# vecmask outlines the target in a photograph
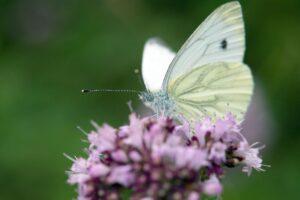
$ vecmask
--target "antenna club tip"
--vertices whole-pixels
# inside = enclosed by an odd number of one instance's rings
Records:
[[[90,91],[87,89],[82,89],[81,92],[84,93],[88,93]]]

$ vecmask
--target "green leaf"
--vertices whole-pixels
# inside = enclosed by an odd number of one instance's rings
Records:
[[[220,200],[220,198],[216,196],[215,197],[209,196],[204,195],[204,197],[203,195],[201,199],[204,200]]]
[[[130,198],[132,194],[132,190],[128,189],[130,188],[125,188],[123,189],[122,189],[120,193],[121,193],[120,196],[121,194],[121,199],[129,199]]]

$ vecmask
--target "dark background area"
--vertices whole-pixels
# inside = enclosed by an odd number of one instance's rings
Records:
[[[81,141],[85,136],[75,127],[79,125],[88,132],[92,127],[89,122],[92,118],[100,124],[106,122],[118,127],[127,122],[129,110],[125,102],[132,100],[134,109],[138,109],[141,104],[136,95],[128,93],[101,93],[86,95],[79,93],[82,88],[128,89],[144,90],[134,70],[140,68],[143,45],[146,39],[153,36],[158,36],[164,39],[173,49],[177,50],[197,26],[216,8],[227,1],[217,0],[191,0],[187,1],[177,0],[106,0],[1,0],[0,5],[0,199],[6,200],[25,199],[62,200],[71,199],[76,196],[74,189],[65,183],[67,178],[65,171],[69,169],[71,162],[63,156],[64,152],[70,155],[84,155],[82,149],[87,145]],[[265,107],[272,119],[272,131],[264,142],[268,144],[263,153],[265,163],[273,166],[264,173],[254,172],[249,178],[237,169],[238,173],[227,174],[223,199],[237,200],[270,199],[274,200],[291,199],[300,199],[299,189],[300,171],[299,94],[300,88],[300,0],[245,0],[241,1],[246,27],[247,48],[245,62],[251,66],[254,76],[264,96]],[[255,115],[260,116],[260,109]],[[259,134],[255,141],[260,141]]]

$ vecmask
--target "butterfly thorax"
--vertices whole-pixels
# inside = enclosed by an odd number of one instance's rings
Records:
[[[174,113],[175,108],[174,101],[168,96],[167,92],[163,91],[156,92],[152,92],[146,91],[148,92],[141,92],[139,96],[146,106],[152,109],[157,115],[162,116],[170,116],[174,115],[175,111]]]

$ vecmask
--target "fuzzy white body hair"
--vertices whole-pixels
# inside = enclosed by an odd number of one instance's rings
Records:
[[[176,113],[175,112],[175,105],[173,99],[168,96],[167,92],[163,91],[156,92],[152,92],[146,91],[148,92],[143,92],[139,94],[139,97],[147,107],[151,108],[157,115],[161,116],[165,116],[174,117]]]

